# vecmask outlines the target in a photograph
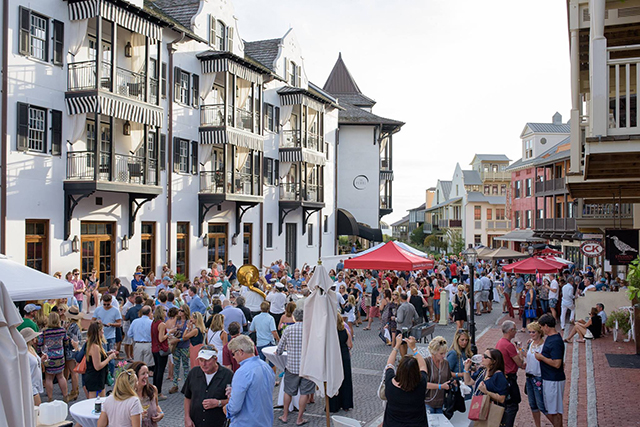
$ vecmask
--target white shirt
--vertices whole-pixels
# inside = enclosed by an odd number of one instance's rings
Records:
[[[563,286],[562,291],[562,305],[569,307],[573,306],[574,296],[574,290],[572,285],[568,283]]]
[[[559,286],[557,280],[553,279],[550,284],[549,298],[552,299],[557,299]]]
[[[41,363],[41,359],[29,351],[27,351],[31,376],[32,390],[32,396],[43,392],[43,385]]]
[[[266,300],[271,302],[270,313],[275,314],[281,314],[285,312],[285,307],[287,303],[287,298],[285,294],[281,292],[274,292],[276,293],[271,293],[267,296]]]
[[[453,283],[449,283],[445,288],[449,293],[449,301],[452,302],[457,291],[457,285],[454,285]]]
[[[532,343],[527,352],[526,357],[526,373],[529,374],[540,377],[541,375],[540,361],[536,360],[535,354],[541,352],[544,345],[544,342],[538,346],[536,346]]]
[[[583,292],[583,295],[588,291],[592,290],[590,289],[595,289],[595,285],[591,284],[585,288]]]

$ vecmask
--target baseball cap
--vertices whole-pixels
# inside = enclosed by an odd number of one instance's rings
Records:
[[[214,288],[222,288],[222,283],[220,282],[218,282],[214,284],[213,287]]]
[[[41,306],[30,303],[25,306],[24,309],[25,312],[28,313],[42,309],[41,308]]]
[[[213,357],[217,357],[218,353],[214,346],[212,345],[203,345],[198,353],[197,359],[198,358],[199,358],[207,360],[211,359]]]
[[[455,284],[458,283],[458,279],[456,279],[454,278],[452,282],[453,283]]]
[[[165,281],[171,281],[171,278],[168,276],[164,276],[162,280]]]
[[[134,275],[143,275],[143,273],[141,272],[135,272]]]

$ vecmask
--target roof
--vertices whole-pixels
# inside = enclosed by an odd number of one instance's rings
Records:
[[[409,219],[409,215],[406,215],[406,216],[399,220],[391,224],[391,227],[399,226],[403,224],[408,223]]]
[[[502,205],[506,204],[506,196],[502,195],[503,196],[488,196],[483,194],[479,192],[469,192],[467,195],[467,202],[483,202],[488,203],[492,205]]]
[[[463,170],[463,176],[464,184],[467,185],[482,185],[482,181],[479,172],[474,170]]]
[[[254,70],[259,73],[264,74],[271,74],[271,71],[256,61],[252,58],[248,57],[241,57],[231,52],[227,51],[217,51],[209,50],[197,54],[196,56],[199,60],[204,61],[212,59],[227,58],[231,59],[235,62]]]
[[[150,3],[154,5],[172,18],[191,32],[191,20],[198,11],[200,6],[200,0],[145,0],[145,6]]]
[[[423,204],[415,208],[409,209],[409,211],[413,211],[424,210],[426,206],[426,203],[423,203]]]
[[[331,98],[326,96],[322,93],[315,91],[307,90],[303,88],[297,87],[285,86],[277,90],[278,95],[289,94],[294,94],[299,93],[325,104],[335,104],[335,101]]]
[[[348,70],[339,52],[339,56],[323,87],[323,89],[333,94],[362,94],[358,86]]]
[[[522,169],[528,167],[532,166],[535,159],[532,158],[528,159],[523,159],[521,158],[516,161],[505,169],[507,171],[514,171]]]
[[[529,133],[525,132],[528,127],[532,133],[563,133],[570,134],[570,124],[559,124],[559,125],[551,123],[527,123],[521,135],[521,137]]]
[[[479,161],[510,161],[510,160],[506,155],[502,154],[475,154],[474,158],[470,164],[471,165],[475,163],[476,159]]]
[[[498,237],[494,237],[494,240],[506,241],[527,242],[542,242],[546,241],[545,239],[534,237],[534,231],[529,229],[522,230],[516,229],[502,236]]]
[[[371,125],[383,125],[383,127],[391,128],[394,130],[398,129],[406,123],[399,121],[382,117],[374,114],[354,105],[346,103],[339,104],[344,107],[344,111],[340,111],[339,116],[339,124]]]
[[[338,94],[337,96],[341,102],[345,102],[359,107],[373,107],[377,102],[368,97],[362,94]]]
[[[186,25],[183,23],[184,19],[182,21],[176,18],[173,13],[183,16],[183,11],[178,7],[172,7],[177,4],[177,0],[144,0],[144,11],[162,21],[170,27],[177,31],[184,32],[189,38],[206,43],[206,41],[192,31],[190,22],[193,15],[186,20]],[[190,3],[193,0],[185,0],[186,3]]]
[[[450,198],[449,197],[451,191],[452,185],[452,181],[440,181],[441,187],[444,193],[443,195],[445,199],[445,200]]]
[[[249,42],[245,41],[244,43],[245,47],[245,55],[249,56],[270,70],[275,72],[275,66],[274,64],[280,49],[281,38],[274,39],[262,40]]]
[[[461,195],[460,197],[456,197],[445,201],[436,205],[432,206],[429,208],[424,211],[428,212],[457,202],[463,199]]]
[[[570,137],[567,137],[556,145],[552,147],[537,157],[534,161],[534,165],[544,165],[556,161],[568,159],[570,156]]]

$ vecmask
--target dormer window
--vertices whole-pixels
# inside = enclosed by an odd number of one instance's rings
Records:
[[[295,63],[296,62],[291,61],[290,83],[293,86],[298,86],[298,72],[299,72],[298,68]]]
[[[529,139],[524,142],[524,159],[528,159],[533,157],[533,139]]]
[[[209,44],[221,51],[233,51],[233,27],[225,25],[224,21],[218,20],[213,16],[210,16],[210,25]]]

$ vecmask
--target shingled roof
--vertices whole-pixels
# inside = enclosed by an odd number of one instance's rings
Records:
[[[163,11],[167,15],[168,15],[191,32],[191,20],[198,11],[199,10],[200,0],[153,0],[147,3],[152,3]]]
[[[340,103],[341,106],[344,107],[344,111],[340,111],[339,116],[339,124],[370,125],[383,125],[383,128],[390,129],[398,129],[404,125],[404,122],[386,118],[376,115],[361,108],[347,103]]]
[[[274,63],[279,53],[279,46],[282,40],[280,37],[275,39],[262,40],[249,42],[245,41],[245,55],[249,56],[260,63],[264,66],[272,71],[275,71],[275,67]]]
[[[348,70],[339,52],[339,57],[330,74],[323,88],[325,90],[335,95],[340,94],[363,94]]]

